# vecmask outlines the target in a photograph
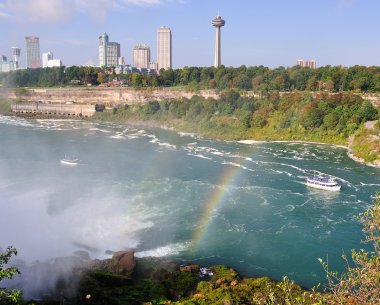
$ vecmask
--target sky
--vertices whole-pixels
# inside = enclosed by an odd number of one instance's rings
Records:
[[[273,68],[280,66],[290,67],[294,65],[297,59],[317,59],[317,66],[334,65],[351,66],[355,65],[380,66],[380,53],[379,24],[380,0],[170,0],[0,0],[0,54],[11,58],[11,46],[21,47],[21,66],[25,66],[25,36],[34,35],[39,37],[41,53],[51,51],[55,58],[60,58],[65,66],[80,65],[98,65],[98,38],[101,33],[106,32],[110,40],[121,44],[121,52],[127,64],[132,64],[133,45],[145,43],[151,47],[151,60],[156,61],[156,43],[157,29],[161,26],[171,27],[173,40],[173,68],[180,68],[187,66],[212,66],[214,59],[215,29],[210,22],[219,13],[227,23],[222,29],[222,65],[238,67],[242,65],[251,66],[263,65]]]

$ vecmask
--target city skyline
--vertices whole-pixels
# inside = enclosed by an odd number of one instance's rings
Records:
[[[319,66],[332,65],[352,66],[357,65],[380,65],[380,42],[376,41],[377,18],[376,13],[380,8],[380,2],[373,0],[320,0],[318,4],[297,0],[288,1],[270,0],[264,2],[256,0],[241,0],[238,5],[225,1],[175,0],[111,0],[103,5],[104,1],[54,0],[47,1],[43,0],[0,0],[0,17],[2,41],[0,43],[0,54],[11,58],[11,46],[21,47],[20,66],[26,67],[25,36],[34,35],[40,37],[40,48],[42,52],[51,51],[59,57],[66,66],[77,65],[98,65],[97,40],[99,33],[106,32],[121,45],[121,55],[129,65],[133,62],[131,51],[134,45],[144,42],[151,46],[152,55],[157,53],[156,37],[158,28],[164,25],[170,27],[175,34],[175,40],[173,46],[173,68],[180,68],[186,66],[212,66],[214,62],[214,48],[215,30],[210,25],[210,20],[219,12],[228,22],[228,26],[223,31],[223,65],[236,67],[244,64],[248,66],[262,65],[270,67],[293,66],[297,58],[316,58]]]

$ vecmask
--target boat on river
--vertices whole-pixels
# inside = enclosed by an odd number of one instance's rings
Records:
[[[336,181],[336,179],[330,176],[323,176],[321,175],[315,176],[316,175],[307,177],[307,186],[319,189],[331,191],[338,191],[341,189],[341,185]]]
[[[79,159],[74,157],[66,156],[64,158],[60,160],[60,163],[64,165],[74,166],[78,165],[79,161]]]

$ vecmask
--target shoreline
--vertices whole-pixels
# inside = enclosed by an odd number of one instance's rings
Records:
[[[138,121],[134,120],[125,122],[123,123],[128,124],[135,126],[159,128],[165,130],[169,130],[175,132],[180,135],[182,134],[200,138],[226,142],[236,143],[248,145],[267,143],[289,143],[312,144],[329,146],[333,147],[340,148],[347,150],[347,156],[354,161],[360,164],[380,169],[380,165],[378,165],[366,162],[362,159],[353,155],[349,146],[350,145],[331,144],[333,143],[318,142],[298,140],[288,140],[290,141],[282,140],[255,140],[251,139],[239,140],[230,140],[232,141],[217,139],[219,138],[208,138],[194,132],[189,132],[178,130],[174,127],[171,127],[167,125],[163,125],[158,122],[154,120],[142,121]],[[111,120],[106,122],[112,122]],[[145,121],[148,124],[144,124]]]

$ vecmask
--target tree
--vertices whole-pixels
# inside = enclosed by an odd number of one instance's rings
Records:
[[[103,72],[99,72],[98,74],[97,81],[102,84],[105,82],[105,73]]]
[[[370,101],[364,101],[359,111],[359,115],[361,119],[365,121],[377,119],[378,115],[377,109],[374,107]]]
[[[17,256],[17,250],[12,247],[8,247],[6,251],[0,254],[0,281],[4,279],[11,279],[15,274],[19,274],[18,268],[14,267],[9,267],[5,268],[4,266],[7,265],[13,255]],[[21,296],[22,294],[20,290],[8,289],[0,287],[0,304],[18,304],[21,300]]]
[[[343,253],[343,258],[346,264],[347,272],[341,275],[336,272],[328,270],[328,265],[319,259],[326,272],[329,284],[332,294],[332,298],[329,303],[333,305],[338,304],[349,304],[372,305],[380,304],[380,198],[378,194],[373,206],[365,212],[359,215],[359,219],[363,222],[363,231],[365,234],[365,243],[371,243],[373,246],[373,252],[368,252],[362,249],[358,251],[352,250],[351,256],[353,265],[351,265],[347,256]]]
[[[131,81],[131,85],[135,88],[140,87],[142,87],[143,83],[143,76],[139,73],[132,73]]]

